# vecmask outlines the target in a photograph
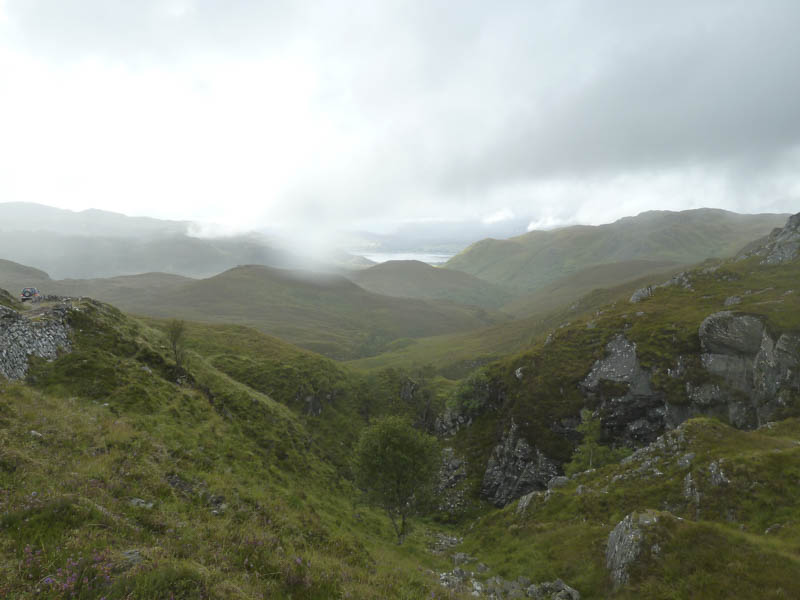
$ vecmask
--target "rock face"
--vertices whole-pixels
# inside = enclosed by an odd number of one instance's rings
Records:
[[[481,488],[481,496],[498,507],[503,507],[511,501],[532,491],[546,489],[548,482],[558,474],[559,468],[557,463],[547,457],[536,448],[531,446],[525,439],[519,436],[517,425],[513,423],[500,442],[495,446],[488,461]]]
[[[438,474],[437,490],[438,496],[438,510],[452,514],[456,514],[466,506],[466,491],[463,484],[467,476],[466,467],[466,462],[455,454],[455,450],[451,447],[445,447],[442,452],[442,462]]]
[[[629,581],[629,568],[641,555],[645,546],[647,529],[653,526],[658,520],[658,515],[650,511],[641,513],[632,513],[628,515],[619,523],[615,527],[609,535],[606,551],[606,566],[610,573],[612,583],[615,590]]]
[[[28,360],[31,355],[51,360],[57,358],[59,351],[70,351],[69,327],[66,318],[68,308],[57,307],[31,320],[16,311],[0,306],[0,374],[11,381],[25,378],[28,368]]]
[[[760,264],[773,265],[788,262],[800,256],[800,212],[790,217],[783,228],[776,229],[770,234],[762,245],[756,249],[744,252],[739,258],[741,259],[756,256],[761,257]]]
[[[651,442],[664,430],[666,411],[663,395],[654,391],[648,371],[641,367],[636,352],[636,345],[626,339],[624,335],[619,334],[606,345],[606,356],[595,362],[590,372],[581,383],[581,387],[588,398],[600,401],[600,413],[605,430],[616,439],[630,445],[637,445]]]
[[[800,392],[800,335],[785,333],[773,338],[759,317],[723,311],[708,316],[701,324],[699,334],[703,352],[701,358],[704,368],[711,374],[717,376],[717,382],[687,387],[690,403],[688,417],[700,414],[721,417],[738,428],[751,429],[773,419],[776,412],[788,402],[790,394]]]

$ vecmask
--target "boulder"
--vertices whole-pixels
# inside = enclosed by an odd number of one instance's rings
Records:
[[[610,573],[612,584],[615,590],[629,582],[629,568],[640,556],[645,546],[646,530],[652,527],[660,519],[654,511],[646,511],[641,513],[631,513],[618,523],[609,535],[606,550],[606,566]]]
[[[498,507],[503,507],[511,501],[533,491],[546,489],[548,482],[559,473],[558,463],[544,455],[539,449],[532,446],[519,435],[517,426],[512,422],[511,427],[492,451],[485,471],[481,488],[481,496]]]

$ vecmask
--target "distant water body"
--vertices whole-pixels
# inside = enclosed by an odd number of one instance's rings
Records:
[[[448,261],[454,254],[411,253],[359,253],[360,255],[377,263],[381,263],[393,260],[417,260],[432,265],[439,265]]]

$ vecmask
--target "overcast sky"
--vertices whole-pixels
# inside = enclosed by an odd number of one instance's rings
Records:
[[[313,223],[333,228],[380,227],[399,221],[528,218],[535,227],[574,223],[600,223],[645,210],[714,206],[744,212],[798,212],[800,205],[800,8],[798,0],[705,1],[420,1],[92,0],[0,0],[0,201],[32,201],[70,209],[99,208],[137,215],[213,221],[236,227]]]

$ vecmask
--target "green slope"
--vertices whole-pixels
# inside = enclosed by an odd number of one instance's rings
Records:
[[[255,265],[235,268],[208,279],[197,280],[164,273],[156,273],[85,280],[73,279],[53,281],[43,272],[4,260],[0,265],[0,284],[13,289],[37,284],[44,293],[79,297],[86,296],[113,303],[127,311],[157,317],[177,317],[201,321],[245,324],[337,359],[347,359],[375,354],[398,338],[411,338],[477,329],[509,318],[499,312],[442,301],[430,301],[391,297],[369,292],[341,276],[279,269]]]
[[[521,318],[545,314],[568,305],[595,289],[616,287],[634,281],[639,281],[643,278],[666,277],[667,274],[680,270],[681,264],[668,261],[642,260],[627,260],[584,268],[574,273],[561,277],[533,292],[515,298],[503,306],[504,311]]]
[[[590,266],[624,261],[641,260],[665,261],[683,264],[697,263],[707,258],[732,256],[746,244],[783,225],[788,215],[743,215],[715,209],[699,209],[679,212],[653,211],[600,226],[577,226],[549,231],[536,231],[506,240],[484,240],[472,245],[446,263],[446,267],[466,272],[491,282],[521,290],[533,291],[549,283]]]
[[[393,544],[389,521],[368,507],[355,505],[356,491],[346,478],[348,441],[366,421],[356,411],[355,382],[339,371],[336,402],[326,404],[324,414],[303,417],[294,409],[234,379],[212,365],[202,352],[272,360],[295,365],[304,380],[302,360],[319,372],[335,369],[330,362],[256,333],[192,325],[186,371],[177,370],[167,353],[163,333],[102,304],[81,300],[67,316],[72,328],[72,351],[51,362],[34,360],[26,382],[8,382],[0,376],[0,596],[12,600],[32,598],[106,600],[169,598],[216,600],[270,598],[305,599],[386,597],[411,599],[434,594],[437,581],[424,570],[446,566],[446,559],[425,552],[425,530],[418,530],[401,549]],[[335,424],[345,420],[336,414],[347,415],[348,429],[333,443],[317,432],[329,418]],[[289,386],[292,381],[280,375],[280,385]]]
[[[120,303],[126,309],[154,316],[177,316],[195,320],[247,324],[302,346],[335,358],[348,358],[373,354],[393,340],[403,337],[415,337],[474,329],[500,318],[480,308],[470,308],[449,303],[393,298],[368,292],[343,277],[277,269],[258,266],[248,266],[233,269],[212,278],[191,282],[162,294],[151,304],[141,305],[125,300]]]
[[[510,299],[510,293],[504,288],[459,271],[434,267],[422,262],[413,260],[385,262],[352,274],[350,279],[368,291],[389,296],[453,301],[460,304],[482,306],[488,308],[498,308]]]

